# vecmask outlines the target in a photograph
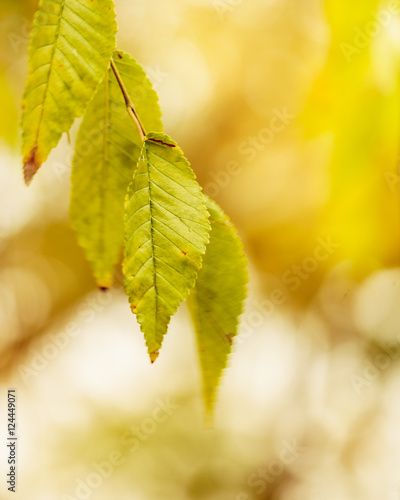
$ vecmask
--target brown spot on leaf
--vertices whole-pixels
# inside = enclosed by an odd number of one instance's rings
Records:
[[[123,59],[123,56],[119,53],[117,53],[117,57],[120,59]]]
[[[226,334],[225,337],[226,343],[229,343],[227,344],[232,345],[233,341],[234,334],[230,333],[228,334]]]
[[[187,253],[187,252],[183,250],[181,250],[182,254],[184,254],[186,257]]]
[[[109,289],[108,287],[104,286],[99,286],[99,290],[103,292],[107,292]]]

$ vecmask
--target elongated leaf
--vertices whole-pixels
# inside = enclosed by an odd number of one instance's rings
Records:
[[[243,303],[246,295],[247,271],[247,262],[240,239],[234,227],[222,210],[214,201],[206,197],[211,225],[210,241],[203,259],[203,265],[195,285],[189,296],[188,303],[195,327],[203,379],[203,393],[207,411],[211,417],[215,398],[216,392],[223,370],[226,366],[228,357],[231,351],[232,341],[238,330],[238,321],[243,309]]]
[[[116,25],[113,0],[42,0],[34,21],[34,26],[31,36],[29,60],[29,73],[23,100],[23,113],[22,117],[24,169],[25,180],[28,184],[41,165],[47,158],[49,153],[58,143],[63,133],[68,131],[76,118],[81,116],[107,69],[112,52],[115,46]]]
[[[136,315],[144,335],[152,363],[156,359],[171,317],[176,311],[180,303],[185,300],[196,279],[208,241],[210,226],[204,197],[187,160],[174,141],[164,134],[150,133],[145,142],[133,181],[129,188],[126,206],[125,225],[125,259],[124,264],[125,288],[129,298],[132,310]]]
[[[124,234],[124,204],[126,193],[139,157],[142,145],[137,129],[127,113],[124,99],[113,72],[110,68],[87,109],[78,134],[75,157],[73,162],[71,204],[70,210],[72,227],[76,230],[79,244],[83,247],[86,256],[92,267],[95,278],[101,288],[107,288],[111,285],[114,268],[120,256]],[[113,58],[127,90],[135,103],[135,107],[146,130],[162,131],[161,113],[158,103],[158,98],[143,70],[133,58],[121,51],[115,51]]]

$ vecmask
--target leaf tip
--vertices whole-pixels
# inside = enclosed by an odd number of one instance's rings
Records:
[[[23,168],[25,184],[28,186],[30,185],[33,178],[36,173],[40,167],[40,163],[38,161],[36,157],[36,146],[32,151],[31,155],[28,158],[24,163]]]
[[[203,426],[203,428],[209,430],[214,429],[215,425],[213,412],[212,409],[208,409],[204,417]]]
[[[112,283],[112,277],[108,275],[106,276],[103,275],[101,278],[98,278],[96,279],[97,285],[100,291],[104,292],[108,291],[111,287]]]
[[[152,364],[155,362],[159,355],[159,350],[157,350],[155,351],[149,352],[150,360]]]

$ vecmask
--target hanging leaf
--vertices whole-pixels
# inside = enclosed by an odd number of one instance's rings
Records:
[[[196,279],[208,241],[210,226],[204,197],[187,160],[175,142],[164,134],[152,133],[147,136],[132,183],[128,191],[125,220],[125,259],[124,264],[125,288],[130,300],[132,312],[136,314],[139,323],[144,334],[151,361],[156,359],[171,317],[176,311],[180,303],[185,300]]]
[[[29,73],[23,100],[23,113],[22,117],[24,169],[25,180],[28,185],[35,174],[50,152],[58,143],[63,133],[68,131],[76,118],[81,116],[107,69],[112,52],[115,46],[116,25],[113,0],[42,0],[34,21],[34,27],[31,34],[29,61]]]
[[[127,113],[124,99],[113,72],[110,68],[87,109],[78,134],[72,174],[71,215],[71,223],[77,234],[78,241],[84,250],[98,284],[102,288],[107,288],[111,285],[114,268],[120,256],[124,234],[124,204],[126,193],[139,157],[142,145],[137,129]],[[135,101],[135,107],[145,128],[149,130],[162,131],[161,113],[158,103],[158,97],[141,66],[129,55],[121,51],[115,51],[113,57],[119,73],[128,92]]]
[[[211,417],[215,400],[216,392],[223,370],[226,366],[228,357],[231,351],[232,341],[238,330],[239,317],[242,313],[244,300],[246,296],[247,270],[247,263],[241,241],[234,227],[222,210],[215,202],[206,197],[211,226],[210,241],[203,259],[203,266],[198,276],[195,287],[191,292],[188,300],[188,304],[195,327],[203,379],[203,393],[208,416]]]

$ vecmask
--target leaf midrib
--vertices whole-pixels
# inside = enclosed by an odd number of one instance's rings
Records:
[[[150,167],[151,165],[148,158],[148,154],[146,142],[144,148],[146,157],[145,157],[147,172],[148,179],[149,201],[150,225],[150,231],[151,247],[153,266],[154,271],[153,274],[153,282],[155,293],[155,337],[154,341],[157,343],[157,336],[158,314],[158,301],[157,278],[157,270],[154,249],[153,213],[152,204],[152,198],[151,185],[152,183],[150,173]]]

